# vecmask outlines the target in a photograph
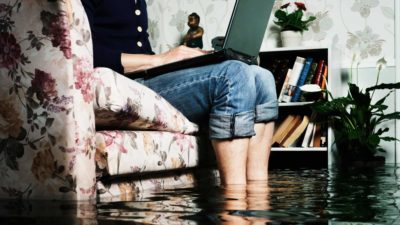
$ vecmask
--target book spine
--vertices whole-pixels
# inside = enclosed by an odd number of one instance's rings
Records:
[[[289,80],[292,69],[288,69],[284,82],[280,90],[280,93],[278,98],[278,102],[283,102],[283,96],[286,94],[284,93],[288,93],[288,80]]]
[[[304,84],[308,73],[310,69],[310,67],[313,61],[313,58],[309,57],[308,57],[305,62],[302,70],[295,88],[295,91],[292,98],[291,99],[292,102],[296,102],[299,101],[301,93],[301,91],[300,87]]]
[[[291,74],[288,82],[288,86],[287,91],[286,90],[282,99],[283,102],[290,102],[295,90],[295,88],[296,86],[305,62],[305,58],[298,56],[297,56],[294,64],[292,68]]]
[[[305,81],[304,84],[304,85],[311,84],[318,65],[318,62],[313,62],[311,65]],[[300,96],[300,100],[298,101],[306,101],[306,99],[304,95],[304,92],[301,92]]]
[[[323,80],[322,78],[321,88],[323,91],[326,87],[326,85],[328,77],[328,67],[326,64],[324,67],[323,77],[322,75]]]
[[[310,122],[307,127],[305,133],[301,146],[302,147],[308,147],[310,143],[312,132],[313,134],[313,129],[315,125],[314,122]]]
[[[311,66],[308,75],[307,73],[307,77],[306,80],[304,84],[311,84],[313,80],[314,76],[315,75],[318,64],[319,63],[314,61]]]
[[[321,86],[323,77],[322,79],[325,65],[325,60],[321,59],[322,60],[319,60],[315,75],[314,76],[314,81],[313,83],[318,85]]]

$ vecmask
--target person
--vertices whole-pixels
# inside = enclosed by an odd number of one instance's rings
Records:
[[[216,157],[222,185],[246,184],[249,180],[266,180],[268,176],[268,163],[274,127],[274,121],[277,117],[277,103],[274,79],[270,72],[256,65],[248,65],[235,60],[229,60],[221,63],[195,68],[191,68],[165,74],[148,79],[137,78],[137,81],[157,92],[185,115],[192,122],[199,123],[206,119],[208,123],[208,132]],[[199,48],[192,48],[182,45],[159,54],[153,54],[147,34],[148,22],[145,0],[127,0],[116,3],[110,0],[82,0],[92,31],[94,62],[94,67],[108,67],[122,74],[188,58],[207,54]]]
[[[204,29],[203,28],[199,26],[200,20],[200,18],[198,14],[193,12],[188,17],[188,23],[189,29],[183,39],[183,43],[184,45],[192,48],[196,48],[197,47],[201,49],[203,48],[203,44],[202,37],[204,33]]]

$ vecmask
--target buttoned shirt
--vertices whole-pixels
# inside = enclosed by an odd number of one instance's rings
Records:
[[[91,28],[93,44],[94,64],[95,67],[107,67],[123,74],[123,67],[121,63],[121,53],[142,54],[154,54],[150,45],[147,32],[148,26],[148,22],[146,4],[145,0],[124,0],[120,1],[106,0],[82,0],[83,5],[87,14]]]

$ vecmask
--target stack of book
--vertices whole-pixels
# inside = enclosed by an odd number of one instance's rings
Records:
[[[305,147],[326,147],[326,134],[324,131],[327,129],[321,129],[321,124],[312,122],[313,115],[310,116],[306,115],[290,114],[281,122],[275,131],[273,137],[273,147]]]
[[[268,68],[274,75],[277,92],[278,100],[280,102],[294,102],[305,101],[305,98],[300,88],[302,86],[308,84],[315,84],[320,85],[321,89],[325,89],[328,72],[328,68],[326,60],[322,59],[315,59],[312,57],[306,57],[297,56],[293,65],[289,65],[290,60],[286,59],[281,59],[277,58],[273,60],[273,61]]]

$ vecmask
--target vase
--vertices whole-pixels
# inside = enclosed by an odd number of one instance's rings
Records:
[[[281,35],[281,40],[283,48],[284,47],[296,47],[301,45],[302,43],[302,39],[303,37],[301,32],[300,31],[296,31],[288,30],[286,31],[282,31],[280,35]]]

